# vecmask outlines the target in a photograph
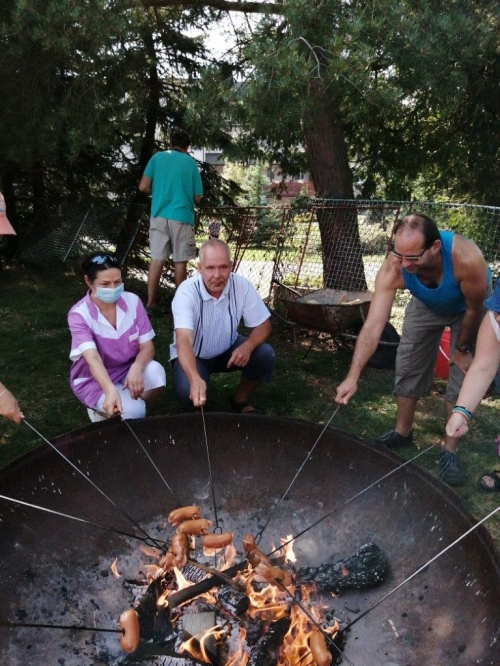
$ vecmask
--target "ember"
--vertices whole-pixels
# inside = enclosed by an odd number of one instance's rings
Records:
[[[143,663],[168,665],[205,663],[221,666],[302,666],[306,663],[324,666],[341,662],[343,636],[339,633],[340,623],[322,602],[318,592],[337,592],[348,587],[362,587],[380,584],[387,570],[387,559],[375,544],[367,544],[344,562],[294,569],[293,535],[281,540],[285,545],[276,551],[272,559],[258,547],[253,534],[245,535],[242,544],[247,560],[231,566],[236,553],[230,532],[222,535],[227,545],[210,551],[222,553],[225,568],[214,569],[199,559],[194,559],[196,543],[195,534],[213,545],[219,535],[206,535],[211,523],[201,517],[198,506],[176,508],[169,516],[169,524],[176,529],[167,552],[163,555],[155,549],[143,550],[147,555],[157,558],[158,566],[147,565],[148,581],[146,592],[133,603],[138,615],[142,645],[134,656],[127,659],[128,664]],[[147,660],[153,645],[156,660]]]

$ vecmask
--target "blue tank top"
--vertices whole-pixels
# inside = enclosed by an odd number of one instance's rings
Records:
[[[424,303],[431,311],[438,315],[451,316],[462,314],[466,309],[465,299],[453,274],[452,257],[452,247],[454,232],[448,231],[440,231],[441,243],[441,254],[443,271],[441,281],[437,287],[431,288],[425,286],[415,274],[410,274],[403,267],[402,272],[405,286],[410,292],[414,296]]]

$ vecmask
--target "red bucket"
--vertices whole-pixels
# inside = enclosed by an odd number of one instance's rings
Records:
[[[442,335],[434,369],[434,374],[435,378],[444,379],[448,379],[449,373],[450,340],[451,332],[449,329],[445,329]]]

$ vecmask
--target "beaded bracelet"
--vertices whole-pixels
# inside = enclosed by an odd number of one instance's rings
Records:
[[[472,413],[466,408],[462,406],[456,405],[452,408],[452,412],[456,413],[460,413],[465,416],[468,421],[472,418]]]

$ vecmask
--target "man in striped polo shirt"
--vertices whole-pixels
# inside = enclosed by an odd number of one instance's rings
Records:
[[[227,244],[217,239],[210,239],[201,246],[199,254],[199,272],[182,283],[177,289],[172,305],[175,332],[170,357],[172,366],[174,391],[183,409],[188,412],[206,403],[208,383],[211,373],[241,371],[241,380],[230,400],[232,409],[238,413],[251,413],[256,411],[249,400],[252,393],[264,382],[270,381],[274,365],[275,352],[266,341],[272,330],[269,311],[252,285],[246,278],[231,272],[232,262]],[[238,327],[242,319],[245,326],[252,329],[248,338],[238,334]]]

